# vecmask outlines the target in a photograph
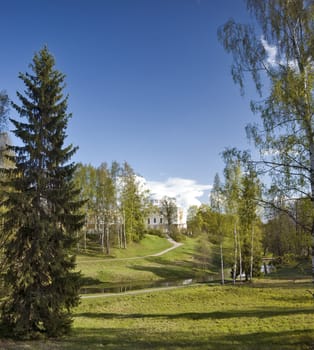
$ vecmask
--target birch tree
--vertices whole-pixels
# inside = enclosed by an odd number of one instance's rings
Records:
[[[226,150],[223,154],[223,156],[225,163],[224,173],[225,177],[224,194],[226,202],[226,212],[231,216],[232,220],[234,243],[234,260],[233,271],[233,282],[235,285],[237,274],[237,269],[239,268],[240,280],[242,275],[242,265],[241,248],[241,244],[240,233],[238,229],[239,221],[238,213],[239,211],[240,189],[241,175],[241,169],[240,160],[234,157],[233,150]],[[238,265],[239,260],[239,266]]]
[[[260,163],[272,178],[272,189],[285,199],[292,198],[309,198],[312,204],[312,222],[311,226],[312,244],[312,272],[314,277],[314,129],[313,117],[314,113],[314,5],[313,0],[246,0],[248,10],[252,16],[253,24],[241,24],[232,19],[225,23],[218,31],[218,36],[226,51],[232,54],[233,60],[231,72],[235,83],[239,84],[242,93],[244,92],[245,78],[251,77],[258,92],[263,98],[259,101],[251,103],[252,111],[260,115],[261,123],[257,125],[251,125],[247,127],[248,134],[254,141],[261,154]]]
[[[215,215],[215,229],[216,229],[219,241],[220,253],[220,260],[221,280],[221,284],[225,284],[224,267],[224,256],[223,252],[224,232],[224,223],[223,210],[224,202],[223,189],[218,172],[214,179],[213,187],[210,194],[210,205],[211,209]]]
[[[242,259],[243,264],[242,268],[247,280],[249,276],[251,281],[253,277],[253,272],[259,271],[260,254],[261,244],[260,244],[258,224],[259,220],[258,215],[258,210],[261,191],[260,183],[255,170],[250,163],[246,163],[247,167],[244,172],[241,179],[241,188],[239,204],[239,225],[243,242]]]
[[[96,170],[97,177],[96,194],[96,206],[99,219],[101,223],[100,228],[100,232],[102,251],[106,246],[106,254],[109,255],[110,253],[110,238],[111,226],[113,226],[115,221],[116,211],[116,196],[115,194],[116,190],[114,182],[111,176],[110,170],[106,163],[102,163]]]

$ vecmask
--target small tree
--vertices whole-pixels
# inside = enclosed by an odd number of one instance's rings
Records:
[[[194,205],[194,206],[189,207],[187,215],[187,228],[188,232],[194,236],[197,236],[201,234],[201,226],[202,224],[201,219],[199,213],[198,206]]]
[[[224,269],[223,246],[224,236],[223,227],[224,229],[223,216],[223,204],[224,200],[223,195],[223,189],[218,173],[215,174],[214,182],[213,187],[210,194],[210,205],[211,209],[215,215],[214,216],[214,223],[216,234],[217,234],[220,248],[220,254],[221,276],[221,284],[225,284]]]
[[[100,220],[102,224],[100,232],[102,248],[104,252],[104,246],[106,246],[106,254],[109,255],[110,253],[110,227],[115,221],[116,211],[116,192],[115,185],[110,172],[106,163],[102,163],[100,167],[97,168],[96,203],[96,209]]]
[[[96,198],[95,189],[96,188],[95,181],[96,177],[95,173],[95,169],[90,165],[85,165],[78,163],[76,167],[76,170],[74,174],[74,180],[75,184],[80,190],[80,199],[85,201],[84,205],[81,208],[81,213],[85,215],[85,224],[82,230],[81,234],[83,234],[84,244],[84,248],[86,252],[87,246],[87,234],[89,227],[88,227],[92,218],[94,218],[94,212],[93,208],[95,207],[95,196]],[[77,242],[77,249],[80,250],[80,239]],[[80,234],[79,231],[77,234],[79,239]]]
[[[239,229],[239,206],[241,183],[241,165],[240,161],[234,154],[234,149],[230,150],[226,150],[223,154],[223,156],[225,163],[224,173],[225,177],[224,195],[226,202],[226,211],[230,216],[232,218],[234,242],[234,254],[233,277],[233,283],[235,284],[237,275],[237,271],[239,267],[240,278],[241,280],[242,270],[242,260],[241,243],[241,239]]]
[[[257,222],[258,222],[258,207],[261,196],[261,186],[259,180],[251,162],[244,164],[246,168],[241,180],[241,193],[239,207],[239,215],[240,227],[243,239],[243,252],[242,250],[243,264],[242,269],[246,276],[246,280],[250,277],[252,281],[253,275],[256,276],[260,266],[255,265],[260,263],[260,245]]]
[[[71,324],[70,309],[79,303],[80,274],[73,271],[76,259],[71,250],[76,241],[76,233],[84,224],[84,216],[76,214],[82,204],[77,200],[79,192],[72,181],[75,165],[68,162],[76,150],[72,145],[65,146],[66,129],[70,116],[67,112],[67,99],[62,96],[65,75],[54,69],[55,62],[53,57],[45,46],[40,52],[35,54],[31,68],[32,72],[18,75],[26,87],[25,95],[16,93],[22,105],[12,104],[20,116],[25,118],[26,122],[10,119],[15,127],[14,134],[22,140],[23,146],[8,147],[14,154],[15,168],[10,170],[10,176],[5,184],[11,189],[6,194],[7,199],[5,203],[7,210],[4,216],[5,252],[6,264],[4,278],[8,296],[2,307],[2,319],[15,337],[34,338],[40,334],[48,336],[57,336],[67,332]]]
[[[129,164],[125,162],[122,168],[122,184],[120,194],[120,204],[123,218],[124,226],[123,238],[124,242],[123,246],[126,248],[126,243],[132,241],[138,241],[143,238],[145,230],[145,220],[147,216],[148,201],[147,194],[143,189],[138,178]]]
[[[176,219],[177,211],[177,206],[174,198],[171,198],[166,196],[161,199],[160,203],[160,207],[161,213],[164,217],[166,219],[167,229],[167,233],[170,235],[173,228],[174,223]]]

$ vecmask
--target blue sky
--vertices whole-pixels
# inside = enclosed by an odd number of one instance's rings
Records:
[[[74,114],[68,129],[68,141],[80,147],[73,160],[95,165],[116,160],[120,162],[126,161],[156,189],[162,187],[165,193],[186,192],[186,201],[206,200],[209,186],[213,181],[215,173],[222,171],[223,163],[220,153],[227,147],[249,148],[244,129],[245,125],[253,120],[249,105],[250,96],[241,96],[238,87],[234,85],[230,73],[231,57],[226,54],[217,39],[217,28],[231,17],[243,22],[249,20],[244,1],[238,0],[11,0],[1,2],[0,22],[1,42],[0,89],[6,89],[11,99],[16,101],[16,91],[25,89],[18,78],[18,73],[28,71],[33,55],[46,44],[56,60],[56,67],[66,75],[66,91],[69,95],[68,111]],[[11,111],[11,117],[17,117],[15,111]]]

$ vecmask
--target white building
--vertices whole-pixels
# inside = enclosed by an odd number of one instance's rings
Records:
[[[147,227],[151,229],[159,229],[165,231],[169,228],[168,227],[167,217],[163,214],[161,206],[161,202],[160,200],[152,199],[151,202],[153,206],[153,210],[147,218]],[[176,205],[176,211],[173,216],[172,221],[173,221],[173,225],[179,229],[179,230],[188,228],[187,227],[186,216],[184,209]]]

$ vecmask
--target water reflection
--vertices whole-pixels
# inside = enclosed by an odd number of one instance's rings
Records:
[[[195,283],[202,283],[209,282],[213,281],[213,276],[204,276],[200,278],[190,278],[182,280],[166,280],[150,282],[135,282],[126,284],[116,285],[112,285],[92,286],[88,286],[81,288],[80,293],[83,294],[112,293],[124,293],[129,291],[140,290],[150,288],[160,288],[165,287],[180,286],[187,285]]]

